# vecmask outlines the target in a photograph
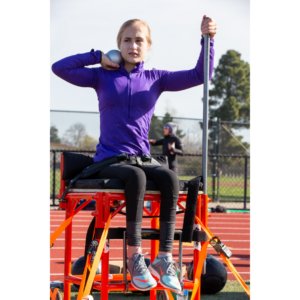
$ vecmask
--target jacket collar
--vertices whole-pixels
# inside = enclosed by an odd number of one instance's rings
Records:
[[[143,62],[138,62],[134,68],[129,72],[131,73],[139,73],[144,71],[144,62],[142,61]],[[128,73],[126,69],[124,67],[124,62],[122,62],[120,66],[120,69],[118,69],[122,72]]]

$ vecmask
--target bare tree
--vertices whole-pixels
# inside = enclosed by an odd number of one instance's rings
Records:
[[[69,145],[76,146],[74,147],[79,147],[81,143],[86,135],[86,133],[85,126],[81,123],[77,123],[75,124],[74,124],[67,130],[66,131],[63,138],[63,143]]]

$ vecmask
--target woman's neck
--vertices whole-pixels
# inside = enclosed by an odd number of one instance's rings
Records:
[[[124,67],[127,71],[129,74],[133,68],[134,70],[134,67],[137,65],[135,64],[131,64],[125,61],[124,66]]]

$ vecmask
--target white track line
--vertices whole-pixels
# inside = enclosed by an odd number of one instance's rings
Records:
[[[237,260],[248,261],[250,260],[250,256],[249,258],[245,258],[231,257],[230,260]],[[123,260],[123,257],[110,257],[110,261],[117,260]],[[64,263],[64,258],[50,258],[50,260],[57,261],[63,261]],[[181,259],[186,260],[190,260],[191,258],[184,257]],[[220,257],[214,257],[219,260],[224,260]],[[70,259],[75,261],[79,258],[72,258]],[[148,256],[150,256],[149,254]]]
[[[238,218],[231,216],[227,218],[221,217],[208,217],[208,220],[233,220],[231,219],[238,220],[249,220],[249,222],[251,218]],[[87,218],[91,219],[94,217],[90,215],[78,215],[78,214],[73,217],[75,218],[79,218],[77,217],[83,218]],[[54,214],[50,215],[50,218],[55,217],[60,217],[60,219],[64,219],[65,215],[52,215]],[[114,221],[116,219],[124,219],[126,218],[125,214],[124,216],[117,216],[113,217]],[[182,216],[177,216],[177,219],[184,219],[184,217]],[[145,214],[144,216],[146,216]]]
[[[237,222],[208,222],[209,225],[221,224],[232,225],[232,224],[239,225],[249,225],[248,223],[244,223],[240,222],[236,223]],[[49,221],[52,223],[56,223],[56,222],[60,223],[65,220],[62,220],[53,219]],[[73,223],[80,222],[87,222],[88,226],[90,223],[85,220],[74,220],[72,221]],[[112,224],[119,223],[125,224],[124,223],[125,219],[124,221],[112,221]]]
[[[235,233],[219,232],[215,232],[215,234],[219,234],[220,236],[220,234],[227,235],[250,235],[250,233]],[[72,231],[72,233],[82,233],[86,234],[88,232],[84,231]],[[50,231],[50,233],[54,233],[56,231]],[[65,232],[60,233],[63,234],[65,234]]]
[[[222,242],[250,242],[250,240],[223,240],[222,238]],[[73,237],[72,241],[84,241],[87,239],[74,239]],[[56,239],[56,241],[65,241],[65,239],[63,238],[60,238]]]
[[[208,229],[227,229],[242,230],[250,230],[250,227],[246,228],[240,228],[224,227],[211,227]],[[71,227],[78,227],[87,228],[87,226],[81,225],[74,225]],[[143,226],[143,228],[151,228],[151,226]],[[57,225],[50,225],[50,227],[57,227]]]
[[[50,276],[62,276],[65,274],[61,273],[54,273],[50,274]],[[250,272],[239,272],[239,274],[250,274]],[[227,272],[227,274],[234,274],[231,272]]]
[[[240,251],[250,251],[250,249],[242,248],[232,248],[229,250]],[[51,248],[51,251],[56,250],[61,250],[66,248],[62,247],[57,247],[53,246],[55,247]],[[123,247],[111,247],[108,249],[113,250],[123,250]],[[85,249],[85,247],[72,247],[72,251],[73,249],[80,250]],[[185,250],[186,248],[190,250],[194,248],[194,246],[185,246]],[[151,250],[151,247],[142,247],[143,250]],[[173,249],[179,249],[179,247],[174,246]],[[214,248],[207,248],[207,250],[214,250]],[[229,245],[228,247],[230,247]]]

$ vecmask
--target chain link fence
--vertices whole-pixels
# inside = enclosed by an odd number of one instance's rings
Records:
[[[208,167],[208,175],[207,184],[208,194],[212,201],[209,205],[209,207],[215,207],[218,205],[226,206],[226,209],[237,209],[250,210],[250,156],[246,155],[230,154],[209,154]],[[202,154],[186,154],[183,156],[177,156],[178,160],[178,177],[182,180],[189,180],[202,174]],[[59,194],[60,182],[60,160],[62,152],[67,150],[50,150],[50,205],[57,206],[58,204],[57,194]],[[95,151],[79,150],[73,150],[68,152],[79,153],[93,157]],[[157,152],[152,154],[153,156],[162,154]]]

